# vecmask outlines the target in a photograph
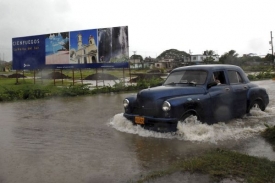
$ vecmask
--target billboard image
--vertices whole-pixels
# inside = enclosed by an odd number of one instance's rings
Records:
[[[128,66],[129,51],[128,40],[128,29],[127,25],[122,27],[116,27],[75,31],[67,32],[60,32],[34,36],[22,37],[12,39],[13,53],[13,69],[17,70],[28,69],[57,68],[55,69],[64,68],[127,68]]]
[[[69,64],[68,60],[69,46],[68,48],[69,42],[69,32],[64,32],[60,33],[54,33],[45,35],[45,51],[46,59],[45,63],[46,65],[57,64]]]
[[[98,34],[99,52],[99,58],[100,62],[120,62],[125,60],[128,56],[129,51],[128,48],[129,48],[128,43],[128,31],[127,27],[116,27],[112,28],[98,29]]]
[[[70,37],[71,37],[70,42],[70,63],[75,64],[83,64],[94,63],[98,63],[98,51],[97,44],[98,46],[97,39],[97,30],[85,30],[81,31],[77,31],[71,32]]]

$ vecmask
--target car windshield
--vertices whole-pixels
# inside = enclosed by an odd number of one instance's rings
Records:
[[[207,72],[206,71],[196,70],[183,70],[181,71],[177,71],[170,74],[164,83],[164,85],[175,84],[204,84],[206,80],[207,76]]]

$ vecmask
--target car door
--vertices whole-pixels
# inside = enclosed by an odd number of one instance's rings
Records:
[[[225,71],[222,70],[213,72],[213,79],[211,75],[209,82],[213,82],[215,78],[220,80],[220,84],[210,87],[208,90],[211,100],[211,104],[208,106],[212,109],[213,117],[216,121],[224,121],[232,118],[231,103],[232,105],[232,90],[230,86],[228,81],[225,76]]]
[[[247,104],[247,93],[248,87],[244,80],[238,72],[239,71],[231,70],[227,70],[228,78],[232,92],[232,112],[234,115],[234,117],[239,117],[243,116],[246,112]]]

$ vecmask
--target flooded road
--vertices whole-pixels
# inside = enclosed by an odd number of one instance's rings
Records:
[[[122,116],[123,109],[122,101],[127,94],[109,94],[70,98],[65,98],[7,103],[0,103],[0,183],[21,182],[48,182],[70,183],[83,182],[128,182],[149,171],[163,168],[180,159],[189,157],[208,149],[224,147],[255,156],[266,157],[271,160],[275,161],[275,155],[273,147],[258,135],[265,129],[265,124],[275,125],[275,80],[253,82],[266,88],[270,97],[270,103],[265,112],[253,111],[252,116],[234,120],[227,123],[219,123],[211,126],[203,124],[194,119],[192,124],[178,124],[178,133],[159,133],[148,131],[133,125]]]

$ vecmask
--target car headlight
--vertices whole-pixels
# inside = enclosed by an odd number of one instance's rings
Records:
[[[125,99],[124,98],[123,103],[124,108],[127,108],[129,105],[129,100],[127,99]]]
[[[167,101],[165,101],[162,106],[162,110],[166,112],[170,110],[171,108],[171,104]]]

